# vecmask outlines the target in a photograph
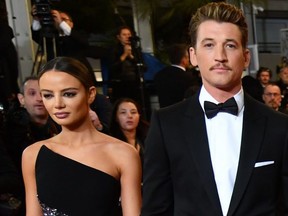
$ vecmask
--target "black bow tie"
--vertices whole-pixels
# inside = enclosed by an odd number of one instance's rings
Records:
[[[239,114],[238,113],[238,107],[236,102],[234,98],[234,97],[231,98],[226,101],[227,102],[216,104],[208,101],[204,101],[204,107],[206,116],[210,119],[217,115],[218,112],[226,112],[235,115]]]

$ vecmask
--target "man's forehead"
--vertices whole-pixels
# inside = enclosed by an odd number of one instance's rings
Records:
[[[24,85],[24,87],[23,85],[24,89],[28,89],[32,88],[35,89],[35,87],[39,87],[38,80],[27,80]]]

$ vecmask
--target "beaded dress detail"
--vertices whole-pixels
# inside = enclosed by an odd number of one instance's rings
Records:
[[[119,210],[120,182],[108,174],[101,171],[85,165],[56,153],[43,145],[40,150],[37,157],[35,170],[36,174],[36,179],[38,198],[43,211],[43,216],[114,216],[119,215]]]

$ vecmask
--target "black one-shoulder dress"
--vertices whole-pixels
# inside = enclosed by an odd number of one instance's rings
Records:
[[[120,182],[108,174],[96,169],[90,167],[68,158],[54,152],[44,145],[43,145],[38,154],[36,162],[36,179],[38,198],[43,211],[43,215],[60,216],[112,216],[119,215],[119,210]]]

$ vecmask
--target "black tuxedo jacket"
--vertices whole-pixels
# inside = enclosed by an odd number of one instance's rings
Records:
[[[195,80],[191,72],[185,71],[180,68],[173,66],[167,66],[156,74],[154,78],[154,82],[156,91],[158,96],[159,102],[161,108],[164,107],[174,104],[183,100],[185,95],[186,90],[190,87],[195,83]]]
[[[192,97],[175,105],[154,112],[145,145],[144,164],[144,170],[143,203],[142,216],[155,215],[172,216],[221,216],[222,213],[213,172],[209,149],[204,113],[199,102],[199,93]],[[244,101],[245,107],[243,119],[243,127],[240,156],[236,180],[227,216],[260,216],[288,215],[288,148],[287,144],[288,132],[288,118],[284,115],[276,112],[246,95]],[[225,134],[218,134],[224,137]]]

